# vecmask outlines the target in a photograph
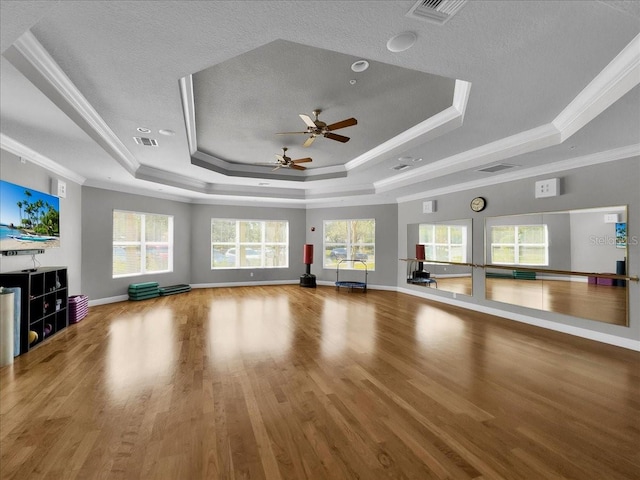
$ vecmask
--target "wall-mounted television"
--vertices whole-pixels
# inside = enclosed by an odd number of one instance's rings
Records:
[[[59,198],[49,194],[26,187],[0,180],[0,252],[17,252],[29,250],[40,250],[58,247],[60,246]]]

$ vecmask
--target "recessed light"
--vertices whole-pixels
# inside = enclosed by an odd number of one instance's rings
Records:
[[[398,158],[398,161],[402,163],[406,163],[415,161],[414,157],[408,156],[402,156]]]
[[[349,81],[350,85],[354,85],[358,82],[354,79],[352,79]]]
[[[413,161],[415,163],[420,162],[424,159],[422,158],[414,158]]]
[[[166,136],[171,136],[175,135],[175,132],[172,130],[166,129],[162,129],[158,131],[160,132],[159,133]]]
[[[390,51],[395,53],[404,51],[412,47],[417,39],[417,35],[412,32],[403,32],[391,38],[387,43],[387,49]]]
[[[143,133],[150,133],[151,131],[151,130],[145,127],[138,127],[137,130],[138,132]]]
[[[357,72],[362,72],[368,69],[369,65],[369,62],[365,60],[359,60],[355,62],[354,62],[351,66],[352,71]]]

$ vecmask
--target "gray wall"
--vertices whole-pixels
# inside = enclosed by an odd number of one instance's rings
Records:
[[[162,286],[191,283],[191,223],[190,204],[138,195],[117,192],[91,187],[83,187],[82,229],[78,228],[78,232],[82,231],[82,269],[84,273],[83,292],[92,300],[108,298],[126,294],[130,283],[156,281]],[[174,215],[174,267],[173,272],[112,279],[112,219],[114,209],[170,215]]]
[[[585,167],[547,175],[432,197],[399,203],[398,220],[399,245],[398,258],[406,256],[407,234],[407,225],[413,223],[440,221],[469,217],[473,217],[473,261],[481,264],[484,260],[484,227],[485,219],[496,216],[602,207],[617,205],[628,205],[628,274],[639,275],[640,268],[640,212],[640,157]],[[511,314],[527,316],[560,324],[634,340],[640,340],[640,282],[629,282],[629,327],[618,326],[489,301],[485,299],[484,270],[476,268],[473,275],[473,297],[459,297],[458,302],[469,307],[484,306]],[[534,185],[536,181],[560,176],[563,194],[557,197],[534,199]],[[404,281],[404,268],[399,268],[397,284],[420,295],[453,297],[451,293],[407,285]],[[478,213],[469,212],[469,201],[476,196],[484,196],[489,203],[485,211]],[[431,214],[422,214],[422,204],[423,200],[437,200],[438,212]]]
[[[624,260],[627,255],[627,250],[615,247],[615,224],[604,223],[604,215],[608,212],[571,213],[571,224],[573,257],[572,270],[576,271],[616,273],[616,261]],[[626,221],[626,213],[616,212],[620,215],[622,223]]]
[[[191,248],[191,284],[204,284],[238,282],[283,281],[298,279],[305,271],[302,261],[303,244],[305,243],[305,209],[237,206],[221,205],[191,205],[191,229],[192,233]],[[289,222],[289,268],[255,269],[211,270],[211,218],[225,218],[255,220],[281,220]]]
[[[323,268],[322,248],[323,242],[323,220],[352,219],[365,219],[374,218],[376,222],[375,249],[376,269],[368,273],[368,284],[383,286],[395,286],[398,266],[397,204],[385,204],[348,207],[326,208],[309,208],[306,212],[306,242],[314,245],[314,261],[311,271],[316,276],[318,281],[336,282],[336,270]],[[345,271],[340,280],[363,281],[364,276],[355,271],[349,272]],[[311,232],[311,227],[315,227],[315,231]]]
[[[81,253],[82,225],[81,220],[82,198],[82,190],[79,184],[47,170],[28,161],[21,163],[20,158],[10,153],[0,149],[0,179],[43,192],[50,193],[52,180],[59,179],[65,181],[67,188],[66,198],[60,198],[60,248],[47,249],[44,254],[36,255],[36,260],[43,266],[62,266],[68,268],[69,295],[84,293],[82,278],[81,261]],[[10,257],[0,256],[0,272],[7,272],[20,270],[34,267],[30,256],[24,255]]]

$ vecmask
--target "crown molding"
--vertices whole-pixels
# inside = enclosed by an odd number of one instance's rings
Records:
[[[187,75],[179,80],[179,87],[183,110],[187,138],[190,154],[193,155],[197,152],[197,139],[195,125],[195,106],[193,92],[193,80],[192,75]]]
[[[559,132],[551,123],[501,139],[490,143],[431,163],[413,170],[374,182],[377,192],[409,185],[423,181],[474,168],[540,149],[559,144]]]
[[[566,140],[640,83],[640,33],[594,78],[552,122],[561,133],[561,142]]]
[[[81,185],[85,184],[86,178],[60,165],[54,161],[0,132],[0,148],[21,158],[29,161],[44,168],[49,171]]]
[[[397,198],[398,203],[403,203],[416,200],[483,187],[544,175],[553,174],[579,168],[615,161],[624,160],[633,157],[640,156],[640,144],[636,144],[627,146],[548,164],[537,166],[497,175],[484,179],[467,182],[459,184],[453,187],[445,187],[431,190],[427,190],[420,193],[403,196]]]
[[[97,112],[31,32],[27,31],[10,47],[4,53],[5,58],[50,100],[129,172],[133,175],[140,165],[133,155],[124,145]]]
[[[462,125],[470,90],[471,83],[461,80],[456,80],[455,85],[452,106],[416,125],[368,151],[345,164],[346,170],[352,170],[372,162],[377,159],[383,160],[395,151],[404,151],[434,139],[457,128]]]

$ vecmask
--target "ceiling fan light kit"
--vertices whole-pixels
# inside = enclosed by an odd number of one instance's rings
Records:
[[[333,133],[333,131],[352,126],[357,124],[357,120],[353,117],[328,125],[324,122],[319,120],[318,117],[322,110],[318,109],[313,111],[315,117],[315,121],[305,114],[299,114],[299,116],[308,128],[304,131],[294,132],[281,132],[276,135],[304,134],[309,136],[302,145],[305,147],[309,147],[319,135],[320,136],[343,143],[349,142],[350,138],[345,136]]]

